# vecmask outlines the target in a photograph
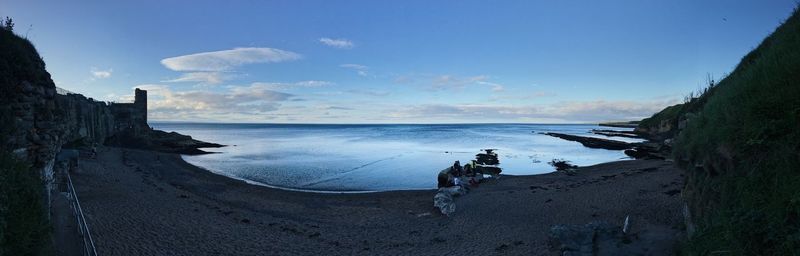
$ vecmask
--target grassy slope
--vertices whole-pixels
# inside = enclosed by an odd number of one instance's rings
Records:
[[[0,125],[0,172],[0,256],[7,255],[41,255],[52,254],[49,237],[49,227],[42,201],[43,185],[39,174],[30,168],[29,164],[14,158],[9,152],[9,146],[17,147],[21,145],[8,145],[8,139],[12,136],[19,136],[14,125],[14,113],[8,103],[18,97],[17,88],[22,81],[29,81],[33,83],[47,82],[52,83],[49,75],[44,69],[44,63],[30,42],[13,34],[12,32],[0,28]]]
[[[668,108],[641,123],[646,125],[664,120],[678,120],[681,115],[689,118],[686,128],[678,135],[673,154],[687,169],[687,183],[683,193],[688,202],[699,230],[687,246],[691,254],[705,255],[715,252],[725,252],[735,255],[800,255],[800,15],[796,9],[794,14],[754,50],[745,56],[733,72],[705,95],[695,102]]]
[[[50,247],[50,227],[46,218],[46,213],[42,203],[42,182],[38,175],[25,163],[16,159],[6,152],[0,152],[0,255],[42,255],[51,254]]]

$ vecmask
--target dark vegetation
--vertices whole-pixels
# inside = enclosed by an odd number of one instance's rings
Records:
[[[640,123],[640,127],[657,127],[663,122],[672,123],[675,136],[673,156],[687,171],[686,185],[683,192],[696,226],[696,231],[686,246],[686,253],[694,255],[800,255],[800,17],[796,8],[792,16],[755,49],[744,57],[732,73],[717,83],[710,82],[711,86],[696,97],[692,94],[685,103],[669,107]],[[684,127],[679,127],[681,121],[685,121]]]
[[[43,201],[44,186],[38,172],[32,169],[29,163],[16,158],[11,154],[8,142],[15,133],[12,109],[7,104],[3,103],[0,106],[0,150],[0,255],[41,255],[52,254],[50,243],[50,230]],[[13,32],[13,21],[8,17],[0,27],[0,102],[10,102],[8,101],[20,80],[36,81],[41,78],[44,68],[44,64],[32,44],[27,40],[16,36]]]
[[[712,77],[707,78],[708,86],[695,92],[692,92],[684,98],[684,103],[678,104],[668,107],[649,118],[646,118],[640,121],[638,127],[651,127],[668,126],[672,128],[661,134],[656,133],[650,134],[651,139],[660,140],[676,136],[679,129],[675,129],[681,126],[681,122],[691,117],[701,109],[713,94],[717,85]]]
[[[15,25],[12,18],[8,17],[7,16],[0,26],[3,30],[12,31],[13,31],[14,25]]]
[[[38,173],[34,172],[26,163],[14,158],[10,153],[3,151],[0,155],[0,255],[40,255],[49,254],[48,250],[50,243],[50,227],[46,217],[46,212],[43,203],[43,185]]]

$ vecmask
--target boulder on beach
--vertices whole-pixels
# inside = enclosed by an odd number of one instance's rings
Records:
[[[442,214],[449,216],[451,214],[455,211],[455,204],[454,197],[461,195],[466,194],[466,190],[460,186],[453,186],[449,187],[445,187],[439,188],[434,198],[434,207],[438,208]]]

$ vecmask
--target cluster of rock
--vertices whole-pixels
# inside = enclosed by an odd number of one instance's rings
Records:
[[[169,153],[174,153],[192,155],[210,153],[199,148],[214,148],[223,147],[224,145],[196,140],[190,136],[181,134],[174,132],[168,132],[150,129],[137,134],[131,131],[123,131],[108,138],[107,145],[130,148],[143,149]]]
[[[573,164],[569,161],[562,159],[552,159],[548,164],[552,166],[558,171],[571,176],[576,174],[576,170],[578,166]]]
[[[484,149],[484,153],[476,154],[476,159],[471,161],[462,167],[457,160],[453,166],[443,169],[438,176],[438,190],[434,197],[434,207],[438,208],[442,214],[449,216],[455,211],[455,197],[469,193],[470,187],[476,187],[488,177],[494,177],[503,172],[499,166],[499,160],[497,155],[493,149]]]
[[[618,130],[602,129],[592,129],[591,132],[595,134],[602,135],[608,137],[617,137],[636,138],[641,138],[640,134],[634,131],[622,131]]]
[[[547,132],[542,134],[580,143],[584,146],[590,148],[606,149],[611,150],[624,150],[625,154],[633,158],[640,159],[644,158],[667,159],[671,150],[671,140],[654,141],[650,140],[646,142],[632,143],[608,139],[559,133]],[[622,137],[650,139],[636,132],[609,130],[592,130],[593,133],[610,137]]]

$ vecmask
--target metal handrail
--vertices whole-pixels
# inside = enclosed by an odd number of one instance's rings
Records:
[[[74,199],[75,206],[73,207],[80,231],[83,236],[84,248],[84,255],[91,256],[97,256],[96,248],[91,234],[80,205],[77,194],[71,179],[71,176],[67,170],[66,174],[68,182],[68,186],[71,194]]]

